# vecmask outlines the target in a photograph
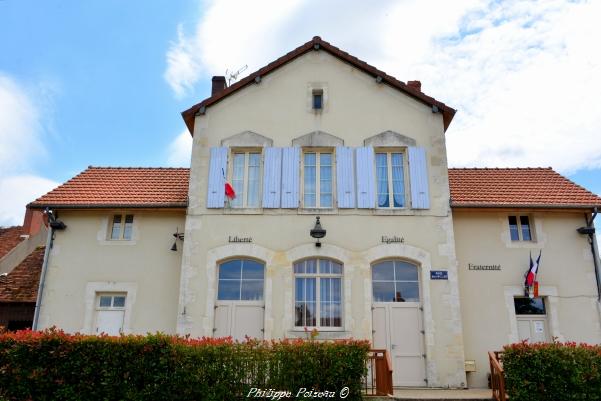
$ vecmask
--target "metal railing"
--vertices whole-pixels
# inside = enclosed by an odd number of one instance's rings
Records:
[[[493,398],[497,401],[506,401],[508,398],[506,394],[505,387],[505,378],[502,363],[502,352],[498,351],[488,352],[490,365],[490,383],[491,385]]]
[[[363,385],[365,395],[372,395],[385,396],[393,394],[392,373],[393,371],[389,353],[385,350],[379,349],[373,349],[369,351],[367,363],[367,374],[364,376]]]

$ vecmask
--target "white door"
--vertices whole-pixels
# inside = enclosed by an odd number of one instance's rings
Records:
[[[402,261],[384,261],[372,266],[373,306],[372,311],[373,341],[375,349],[386,349],[390,354],[393,367],[393,385],[419,387],[427,386],[426,373],[426,359],[423,334],[422,315],[419,292],[418,267],[412,264]]]
[[[544,316],[527,316],[521,315],[517,317],[518,331],[520,341],[526,340],[531,343],[538,342],[546,342],[550,341],[550,337],[548,331],[546,317]]]
[[[215,337],[226,337],[231,336],[234,340],[243,341],[247,338],[263,339],[264,319],[264,303],[263,299],[264,277],[264,267],[263,263],[250,259],[233,259],[219,264],[217,296],[215,307],[214,327],[213,331]]]
[[[119,335],[122,331],[124,315],[124,310],[97,310],[96,331],[97,334],[105,333],[109,335]]]
[[[373,340],[375,349],[386,349],[390,354],[393,367],[393,385],[398,386],[416,386],[421,387],[427,385],[425,367],[425,353],[423,347],[423,338],[421,320],[421,311],[418,304],[410,303],[375,303],[373,309]]]
[[[231,336],[234,340],[243,341],[247,338],[263,339],[264,319],[264,308],[262,303],[252,302],[227,302],[219,301],[216,303],[214,337],[226,337]]]

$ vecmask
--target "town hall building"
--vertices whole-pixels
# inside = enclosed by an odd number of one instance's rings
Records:
[[[372,340],[373,348],[389,350],[395,386],[432,387],[485,387],[488,373],[487,352],[519,340],[601,342],[598,257],[592,223],[601,199],[549,168],[448,168],[445,132],[455,116],[455,109],[423,93],[419,80],[404,83],[317,37],[228,87],[223,77],[213,77],[211,96],[181,113],[193,139],[190,168],[91,167],[27,206],[50,212],[50,227],[34,320],[36,330],[56,326],[70,332],[119,334],[161,331],[196,336],[272,339],[307,337],[307,330],[317,329],[319,340],[351,338]],[[541,254],[536,283],[525,290],[524,275]]]

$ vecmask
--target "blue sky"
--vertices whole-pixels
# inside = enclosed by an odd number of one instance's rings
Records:
[[[0,0],[0,225],[19,224],[26,203],[89,166],[151,166],[186,165],[190,142],[179,112],[208,96],[211,76],[248,65],[249,73],[317,35],[403,80],[421,79],[424,91],[460,110],[447,134],[450,165],[455,166],[551,166],[591,190],[601,195],[601,109],[597,98],[601,90],[601,57],[590,51],[592,38],[601,36],[599,2],[532,2],[464,0],[451,3],[420,1],[383,1],[377,9],[366,2],[334,0],[323,4],[313,0],[199,1],[64,1]]]

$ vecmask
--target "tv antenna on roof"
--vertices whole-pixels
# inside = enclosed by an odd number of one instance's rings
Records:
[[[226,73],[225,73],[227,81],[227,85],[229,86],[238,79],[238,76],[244,71],[248,68],[248,65],[245,65],[236,71],[231,71],[228,69],[226,69]]]

